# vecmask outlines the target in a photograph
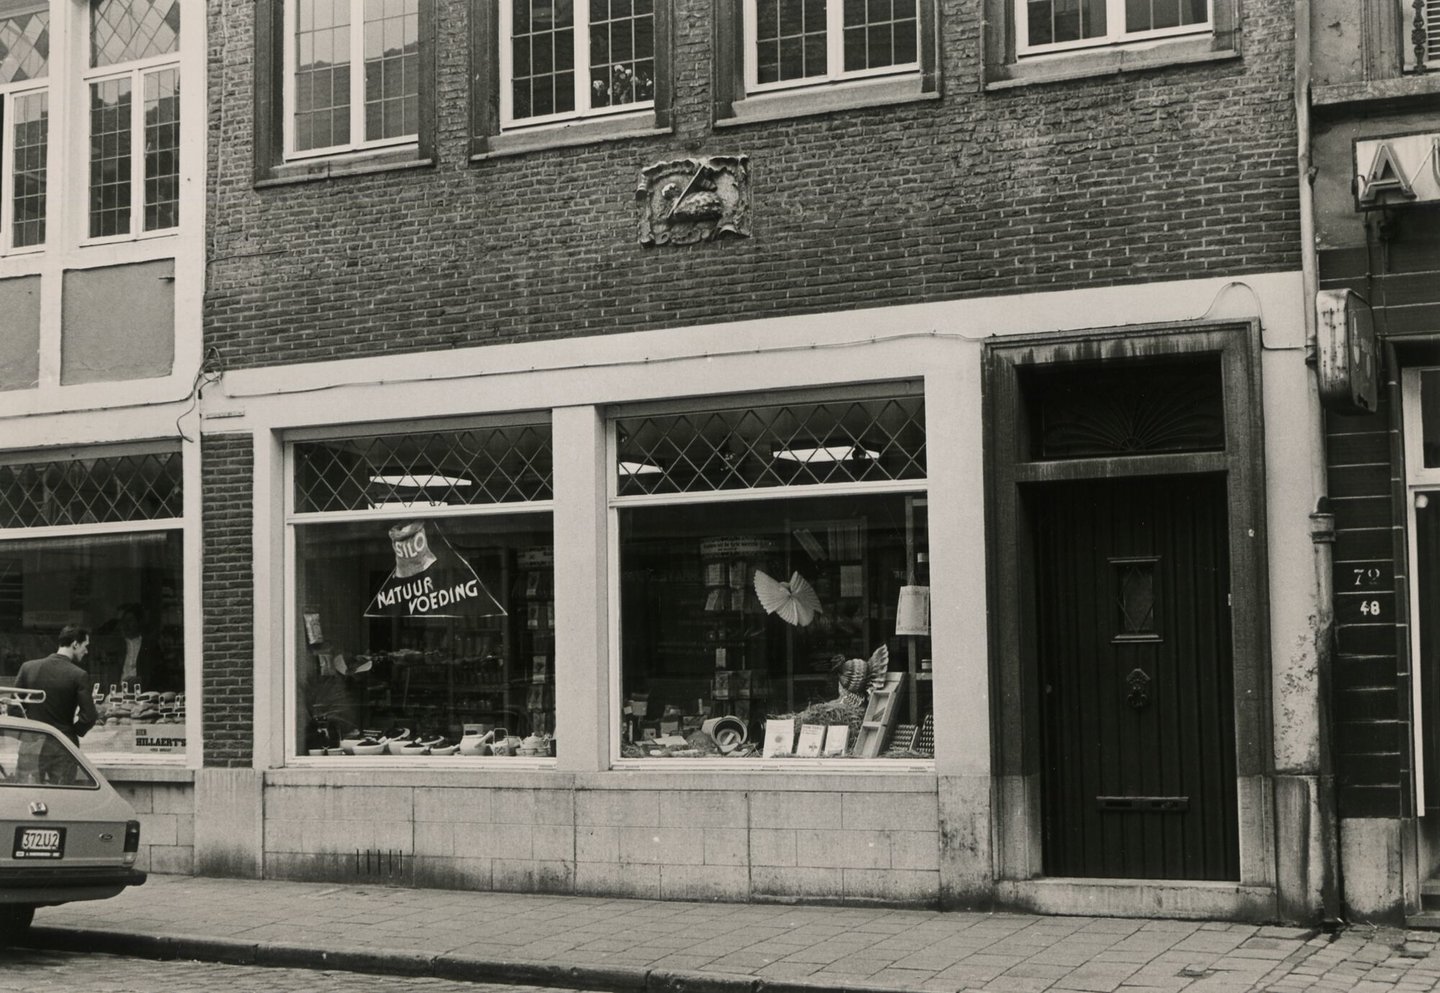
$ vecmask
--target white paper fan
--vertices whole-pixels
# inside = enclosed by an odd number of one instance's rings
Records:
[[[805,626],[811,623],[816,613],[823,613],[818,597],[811,585],[797,572],[786,582],[777,581],[762,571],[757,569],[754,576],[754,587],[761,604],[768,613],[776,614],[792,625]]]

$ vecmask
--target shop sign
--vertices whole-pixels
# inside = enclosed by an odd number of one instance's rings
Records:
[[[1320,399],[1325,409],[1344,414],[1373,414],[1378,408],[1378,347],[1369,304],[1351,290],[1319,290],[1316,301],[1317,331],[1316,335],[1317,371]]]
[[[1359,141],[1355,142],[1355,191],[1358,209],[1364,210],[1416,203],[1440,203],[1440,155],[1436,152],[1440,143],[1440,135],[1429,133]]]
[[[485,586],[468,562],[453,549],[430,521],[432,533],[427,533],[427,522],[415,521],[391,527],[388,532],[396,565],[366,609],[365,617],[425,617],[442,618],[503,616],[507,613]]]

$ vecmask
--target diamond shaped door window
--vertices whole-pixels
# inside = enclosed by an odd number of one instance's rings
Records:
[[[923,396],[917,394],[848,398],[749,406],[703,408],[684,412],[620,417],[615,420],[618,487],[619,496],[758,489],[778,487],[926,479],[926,435]]]
[[[294,446],[294,512],[309,513],[499,504],[553,499],[553,450],[550,424],[521,424],[405,434],[357,437],[298,442]]]
[[[1117,632],[1113,641],[1160,641],[1160,633],[1156,624],[1156,557],[1140,558],[1111,558],[1110,562],[1116,573],[1117,605]]]

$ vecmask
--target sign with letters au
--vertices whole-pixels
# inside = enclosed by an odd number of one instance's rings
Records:
[[[1408,204],[1440,202],[1440,135],[1432,132],[1356,141],[1355,146],[1355,192],[1357,207],[1362,210],[1400,206]]]

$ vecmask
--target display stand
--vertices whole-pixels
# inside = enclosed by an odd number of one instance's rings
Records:
[[[886,674],[884,687],[871,692],[852,753],[858,757],[874,758],[880,755],[896,722],[899,709],[897,698],[904,683],[905,673],[892,672]]]

